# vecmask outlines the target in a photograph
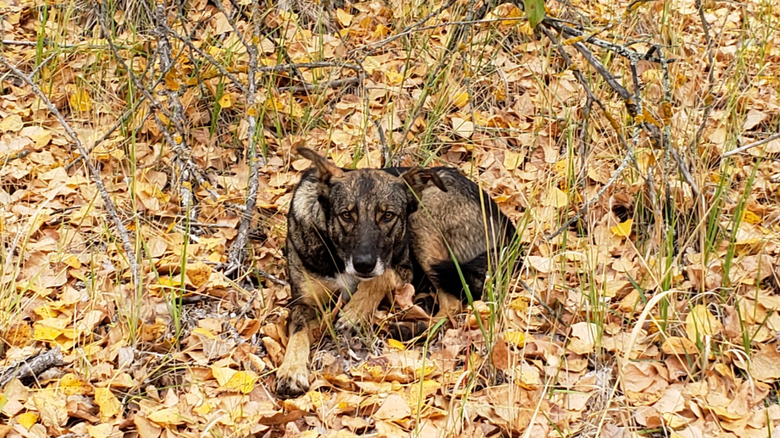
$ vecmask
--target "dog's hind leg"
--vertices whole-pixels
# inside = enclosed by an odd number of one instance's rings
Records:
[[[316,322],[316,316],[313,308],[304,304],[300,304],[291,306],[288,324],[289,340],[283,361],[277,371],[275,388],[278,395],[284,398],[296,397],[305,393],[309,388],[309,371],[308,367],[310,346],[312,341],[312,331]]]

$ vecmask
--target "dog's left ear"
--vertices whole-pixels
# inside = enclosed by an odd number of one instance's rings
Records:
[[[327,184],[333,177],[338,178],[343,177],[344,171],[340,168],[324,157],[318,154],[312,150],[305,147],[298,147],[296,151],[305,158],[311,161],[316,169],[319,180]]]
[[[435,169],[417,168],[412,168],[401,175],[407,185],[411,188],[412,192],[418,196],[425,188],[432,184],[439,188],[439,189],[447,193],[447,188]]]

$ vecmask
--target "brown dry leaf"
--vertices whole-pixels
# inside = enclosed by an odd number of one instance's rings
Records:
[[[676,355],[685,357],[698,354],[698,350],[695,343],[686,338],[678,337],[669,337],[664,342],[661,348],[664,353],[670,355]]]
[[[411,409],[405,398],[397,394],[393,393],[388,395],[378,410],[374,413],[373,417],[380,420],[401,420],[410,416],[411,414]]]
[[[157,409],[147,415],[147,419],[161,426],[174,426],[183,424],[186,422],[191,422],[191,420],[188,421],[182,414],[177,407],[169,407],[167,408]]]
[[[752,353],[750,359],[748,372],[751,377],[761,382],[772,383],[780,378],[780,353],[778,353],[777,348],[771,345],[759,345],[757,352]]]
[[[21,117],[17,114],[12,114],[3,118],[0,122],[0,132],[4,133],[7,132],[19,132],[23,127],[23,122]]]
[[[568,349],[577,354],[588,354],[593,352],[595,347],[595,340],[599,330],[598,326],[593,323],[581,322],[572,325],[571,330],[572,339],[568,346]]]
[[[452,128],[455,133],[461,137],[465,138],[469,138],[473,135],[474,131],[474,123],[468,120],[458,117],[452,117]]]
[[[760,124],[769,117],[765,112],[754,109],[751,109],[748,113],[743,124],[742,128],[745,132],[751,130]]]

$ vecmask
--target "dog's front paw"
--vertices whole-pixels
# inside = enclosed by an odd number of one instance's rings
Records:
[[[309,378],[309,372],[306,367],[294,366],[289,366],[282,364],[276,372],[275,391],[279,397],[285,399],[298,397],[306,393],[310,387]]]
[[[352,333],[357,331],[362,326],[366,324],[373,314],[374,309],[369,306],[361,305],[364,304],[353,300],[348,303],[341,312],[339,317],[335,325],[336,330],[341,333]]]

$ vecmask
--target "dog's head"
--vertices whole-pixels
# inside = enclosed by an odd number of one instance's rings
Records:
[[[436,172],[426,169],[411,169],[399,177],[378,169],[366,169],[346,171],[309,149],[301,147],[297,149],[299,154],[312,161],[318,181],[318,202],[324,213],[328,233],[338,255],[344,262],[346,272],[360,279],[369,279],[380,275],[391,265],[394,255],[405,250],[408,216],[416,210],[419,193],[431,183],[447,191]]]

